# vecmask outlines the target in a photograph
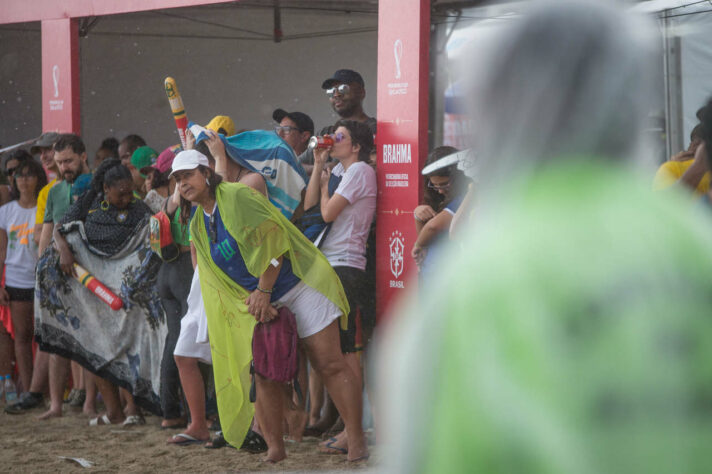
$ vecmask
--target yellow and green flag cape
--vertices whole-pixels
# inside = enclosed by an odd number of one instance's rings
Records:
[[[250,383],[249,365],[252,359],[251,345],[255,319],[249,314],[245,301],[250,293],[237,284],[213,262],[203,217],[203,209],[199,206],[191,223],[191,234],[197,253],[202,295],[207,315],[218,408],[224,436],[229,443],[238,447],[242,444],[254,414],[254,409],[248,398]],[[321,293],[342,310],[341,327],[345,329],[349,306],[340,280],[322,253],[281,214],[263,195],[251,188],[239,183],[221,183],[216,190],[216,200],[225,227],[236,241],[247,269],[253,276],[258,277],[267,269],[273,259],[283,255],[290,260],[293,273],[307,285]]]

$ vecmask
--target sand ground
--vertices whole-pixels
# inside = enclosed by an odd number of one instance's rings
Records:
[[[160,418],[152,416],[146,418],[146,425],[132,427],[110,426],[88,427],[88,418],[78,412],[71,411],[66,404],[64,417],[41,421],[35,418],[44,410],[36,409],[22,415],[10,415],[0,412],[0,472],[43,473],[90,472],[232,472],[270,471],[274,472],[339,471],[357,470],[361,472],[374,470],[376,456],[372,455],[367,465],[362,465],[356,468],[346,462],[345,456],[320,454],[315,450],[319,440],[307,437],[302,443],[287,443],[288,459],[276,465],[262,463],[260,454],[255,455],[229,448],[211,450],[199,445],[183,447],[166,445],[166,440],[180,430],[160,430]],[[94,463],[92,468],[84,468],[59,456],[84,458]]]

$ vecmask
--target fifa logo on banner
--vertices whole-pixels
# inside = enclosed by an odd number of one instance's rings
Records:
[[[59,96],[59,74],[60,70],[58,65],[54,65],[52,69],[52,74],[54,89],[54,98],[58,98]]]
[[[401,73],[401,61],[403,49],[403,45],[401,40],[397,39],[394,43],[395,70],[395,79],[400,79],[402,74]]]
[[[404,239],[400,231],[393,231],[389,239],[390,261],[390,269],[393,275],[396,279],[400,277],[403,272],[404,266],[404,251],[405,247],[404,243]],[[391,281],[391,287],[394,287],[393,283],[398,283],[401,285],[394,285],[403,288],[403,282],[395,282]]]

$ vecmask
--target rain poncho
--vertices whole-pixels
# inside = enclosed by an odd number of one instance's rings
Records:
[[[712,226],[704,208],[690,209],[689,199],[672,191],[663,197],[649,191],[649,177],[635,175],[616,165],[554,165],[525,181],[515,180],[488,219],[480,218],[463,238],[471,248],[453,246],[442,258],[441,279],[432,281],[422,302],[403,309],[381,361],[391,363],[383,390],[390,400],[383,410],[397,428],[392,458],[400,463],[400,472],[480,472],[537,473],[710,472],[712,462],[709,450],[712,438]]]

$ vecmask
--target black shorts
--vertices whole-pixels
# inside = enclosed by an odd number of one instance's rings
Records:
[[[7,286],[5,288],[9,296],[9,301],[30,301],[30,302],[34,300],[34,288],[18,288]]]
[[[344,288],[350,308],[350,312],[348,316],[348,325],[346,330],[340,330],[341,349],[343,353],[350,353],[362,351],[370,337],[372,330],[373,313],[375,309],[374,297],[369,280],[365,271],[350,267],[339,266],[334,268]]]

